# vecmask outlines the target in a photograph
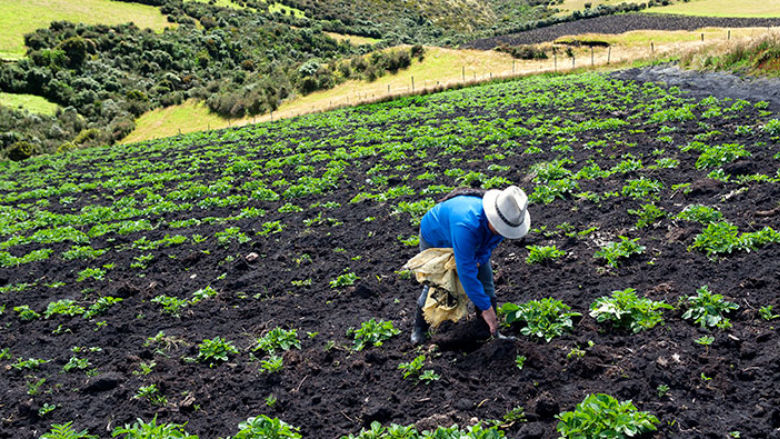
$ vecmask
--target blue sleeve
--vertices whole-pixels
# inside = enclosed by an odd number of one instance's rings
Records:
[[[475,305],[480,310],[484,311],[491,307],[490,299],[485,292],[482,284],[478,279],[478,262],[476,253],[478,246],[478,241],[473,231],[463,226],[455,226],[452,235],[453,247],[457,270],[459,279],[468,297]]]

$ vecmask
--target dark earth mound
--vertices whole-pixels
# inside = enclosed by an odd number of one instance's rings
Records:
[[[635,13],[628,13],[591,18],[561,23],[550,26],[512,34],[477,40],[464,44],[464,48],[490,50],[503,45],[511,46],[529,44],[535,44],[552,41],[562,36],[590,33],[596,33],[617,34],[634,30],[664,30],[668,31],[685,30],[690,31],[704,27],[719,27],[728,28],[751,27],[767,27],[780,26],[780,18],[733,18],[699,17],[657,14]]]

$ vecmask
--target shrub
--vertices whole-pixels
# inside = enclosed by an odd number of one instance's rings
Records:
[[[20,161],[25,160],[38,153],[38,148],[30,142],[24,141],[20,141],[13,144],[5,150],[5,155],[11,160],[16,161]]]
[[[571,331],[573,327],[572,317],[582,314],[568,311],[572,308],[562,302],[551,298],[545,298],[540,300],[533,300],[519,306],[512,303],[506,303],[501,308],[501,313],[506,315],[506,323],[511,324],[515,322],[523,322],[527,325],[520,330],[523,335],[541,338],[548,342],[567,331]]]
[[[555,417],[560,420],[556,428],[563,438],[610,438],[619,439],[636,436],[643,433],[657,430],[655,425],[660,422],[655,416],[643,411],[638,411],[631,401],[620,402],[612,396],[604,394],[590,394],[573,411],[561,413]]]
[[[661,301],[655,301],[645,298],[637,298],[635,288],[613,291],[611,297],[602,296],[594,301],[590,307],[590,316],[596,319],[599,323],[610,322],[616,327],[629,329],[635,333],[652,328],[663,321],[662,309],[673,309],[673,307]]]

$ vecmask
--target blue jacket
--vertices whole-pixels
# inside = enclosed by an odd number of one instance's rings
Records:
[[[478,279],[478,264],[485,264],[489,262],[492,251],[504,238],[494,233],[488,228],[488,221],[482,206],[482,199],[474,196],[458,196],[436,205],[425,214],[421,221],[420,229],[422,238],[433,247],[444,248],[453,248],[459,278],[467,295],[479,310],[486,310],[491,307],[490,298],[485,292],[482,284]]]

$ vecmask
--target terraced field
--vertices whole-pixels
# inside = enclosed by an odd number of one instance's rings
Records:
[[[136,419],[176,427],[202,438],[251,437],[246,419],[286,422],[306,438],[391,437],[380,426],[415,424],[418,431],[483,422],[466,437],[556,438],[557,428],[589,394],[605,393],[658,418],[647,437],[689,438],[726,437],[774,438],[780,434],[780,352],[778,335],[780,232],[780,122],[765,102],[715,97],[690,98],[681,90],[588,74],[564,77],[536,77],[244,127],[0,164],[0,438],[37,438],[59,423],[102,437],[128,437]],[[486,340],[477,319],[442,326],[423,349],[410,346],[408,336],[419,287],[399,268],[415,253],[418,219],[437,199],[456,186],[503,187],[521,185],[531,197],[532,232],[522,241],[503,242],[493,256],[499,301],[511,321],[504,331],[518,340]],[[612,323],[604,297],[630,297],[648,309]],[[545,325],[523,311],[556,302],[573,315],[546,313],[557,324]],[[394,426],[395,437],[423,437]],[[404,376],[415,361],[427,372]],[[358,433],[373,424],[376,433]]]

